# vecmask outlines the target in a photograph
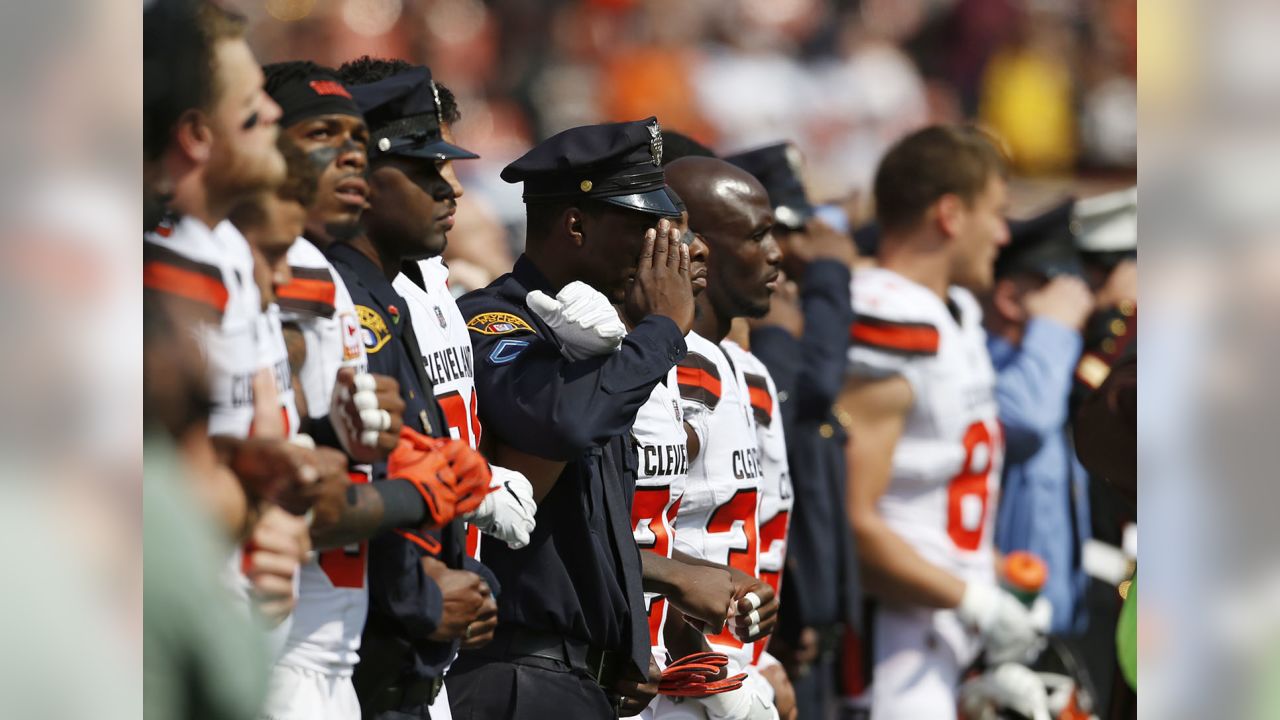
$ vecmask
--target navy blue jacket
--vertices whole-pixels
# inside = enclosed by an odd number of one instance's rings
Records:
[[[476,357],[475,380],[479,413],[486,435],[527,454],[568,463],[538,509],[530,545],[517,551],[482,537],[482,557],[504,587],[498,608],[500,624],[513,624],[575,638],[633,659],[638,671],[647,672],[650,655],[639,551],[633,539],[630,517],[637,467],[626,438],[637,413],[655,387],[687,352],[679,328],[667,317],[649,316],[630,331],[619,352],[574,362],[563,357],[557,336],[527,306],[525,296],[534,289],[554,295],[555,291],[527,256],[520,257],[510,273],[458,300],[471,333]]]
[[[426,639],[440,624],[443,602],[441,590],[422,568],[420,560],[429,551],[395,533],[384,533],[369,540],[368,563],[370,606],[361,658],[374,648],[383,653],[388,643],[414,660],[402,669],[409,677],[438,678],[457,650],[456,643],[437,643]],[[335,243],[325,252],[352,296],[361,328],[370,372],[396,378],[405,404],[404,425],[434,437],[447,437],[447,425],[424,369],[406,302],[396,292],[379,267],[347,243]],[[441,529],[416,534],[438,551],[430,553],[452,568],[462,568],[465,543],[460,520]],[[373,466],[374,482],[386,478],[385,462]]]
[[[799,339],[779,327],[761,327],[751,333],[751,350],[768,368],[777,388],[787,442],[788,460],[795,496],[788,540],[788,557],[780,610],[781,632],[792,638],[802,628],[842,623],[857,625],[858,616],[857,568],[852,535],[846,516],[845,485],[846,481],[845,432],[831,410],[844,382],[850,328],[853,318],[849,269],[836,261],[820,260],[808,265],[800,291],[805,330]]]

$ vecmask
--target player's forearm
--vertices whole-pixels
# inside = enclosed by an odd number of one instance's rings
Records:
[[[952,608],[958,606],[964,593],[964,581],[929,562],[878,517],[864,517],[854,519],[854,529],[864,585],[874,596],[889,602],[940,608]]]
[[[317,512],[311,528],[312,544],[320,549],[339,547],[365,540],[393,528],[421,526],[427,515],[426,505],[418,491],[409,482],[402,480],[387,480],[369,484],[353,484],[347,488],[345,503],[334,512]]]

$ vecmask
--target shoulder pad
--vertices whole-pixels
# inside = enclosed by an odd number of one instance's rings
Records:
[[[853,345],[891,353],[916,356],[936,355],[938,347],[937,312],[947,312],[940,300],[926,289],[892,272],[880,269],[858,271],[853,281],[853,304],[856,317],[849,332]]]
[[[676,368],[679,392],[683,399],[701,403],[711,409],[717,407],[721,394],[721,378],[716,364],[701,354],[689,351]]]
[[[144,288],[196,303],[205,311],[212,311],[220,319],[225,311],[229,296],[221,269],[216,265],[193,259],[154,242],[145,242],[144,247]]]
[[[328,268],[297,266],[291,264],[290,271],[293,279],[287,284],[276,288],[277,303],[282,310],[320,317],[332,317],[335,311],[336,287],[333,276]]]
[[[744,378],[748,388],[750,401],[756,422],[763,427],[768,427],[771,423],[773,407],[773,398],[768,386],[768,380],[762,375],[744,372]]]

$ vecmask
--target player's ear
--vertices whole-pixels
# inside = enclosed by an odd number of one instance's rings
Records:
[[[963,201],[957,194],[949,193],[940,197],[935,203],[935,221],[942,234],[948,238],[954,237],[959,233],[964,207]]]
[[[992,305],[997,314],[1006,321],[1013,323],[1021,323],[1026,317],[1026,313],[1023,307],[1022,301],[1025,294],[1018,284],[1009,278],[998,278],[995,283],[992,290]]]
[[[568,207],[561,216],[561,222],[567,235],[575,246],[582,247],[585,241],[585,234],[583,225],[585,215],[582,210],[576,207]]]
[[[183,153],[194,163],[198,165],[203,165],[208,163],[212,153],[212,130],[209,125],[207,116],[199,110],[190,109],[182,114],[175,125],[173,136],[173,141]]]

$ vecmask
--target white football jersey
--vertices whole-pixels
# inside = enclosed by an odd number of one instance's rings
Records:
[[[910,383],[914,401],[894,453],[891,483],[878,503],[883,520],[929,561],[966,580],[995,582],[992,532],[1004,446],[994,393],[995,375],[986,346],[980,306],[970,292],[952,286],[946,303],[928,289],[887,269],[858,270],[851,286],[856,319],[851,329],[850,373],[873,377],[901,375]]]
[[[785,434],[782,422],[776,386],[765,365],[755,356],[727,338],[720,345],[743,373],[756,425],[762,475],[758,520],[759,551],[758,556],[759,577],[770,585],[780,597],[782,576],[786,559],[787,535],[794,498],[788,466]],[[753,664],[758,664],[767,644],[767,640],[755,643]]]
[[[697,457],[691,461],[685,490],[675,517],[676,549],[689,555],[728,565],[752,576],[758,576],[758,521],[759,499],[763,477],[753,412],[742,369],[733,364],[719,346],[692,332],[685,338],[689,353],[676,369],[683,419],[693,428],[701,446]],[[729,674],[740,672],[752,661],[753,644],[740,642],[727,627],[722,633],[708,639],[714,649],[726,653],[730,659]]]
[[[259,366],[269,368],[275,385],[285,430],[286,436],[293,437],[297,435],[299,426],[299,414],[296,406],[287,348],[283,333],[279,306],[273,303],[259,316],[260,329],[257,335],[258,340]]]
[[[668,558],[672,556],[674,535],[673,524],[685,486],[689,465],[687,441],[675,367],[664,381],[656,385],[648,400],[639,410],[631,431],[632,445],[637,457],[637,485],[632,507],[633,532],[638,547]],[[662,628],[668,603],[661,595],[646,592],[645,597],[652,648],[661,668],[666,665]]]
[[[402,272],[393,280],[393,287],[407,303],[418,343],[423,355],[422,362],[434,386],[434,391],[453,438],[465,441],[473,448],[478,447],[481,433],[474,383],[474,361],[470,335],[465,321],[448,286],[449,271],[440,257],[416,261],[424,282],[421,286]],[[479,558],[479,534],[473,526],[468,526],[466,554]]]
[[[297,325],[304,339],[307,357],[299,373],[299,390],[305,399],[309,418],[320,418],[328,415],[337,372],[341,367],[351,367],[363,372],[367,367],[365,351],[353,301],[341,278],[321,251],[310,242],[300,236],[288,251],[287,258],[293,279],[288,285],[275,289],[283,320]]]
[[[253,378],[260,365],[259,334],[263,331],[261,297],[253,277],[253,256],[246,240],[225,221],[212,231],[196,218],[187,216],[173,223],[167,222],[145,235],[144,266],[144,287],[188,303],[209,317],[210,322],[198,324],[192,328],[208,367],[211,408],[209,423],[209,434],[243,438],[248,437],[253,418]]]

